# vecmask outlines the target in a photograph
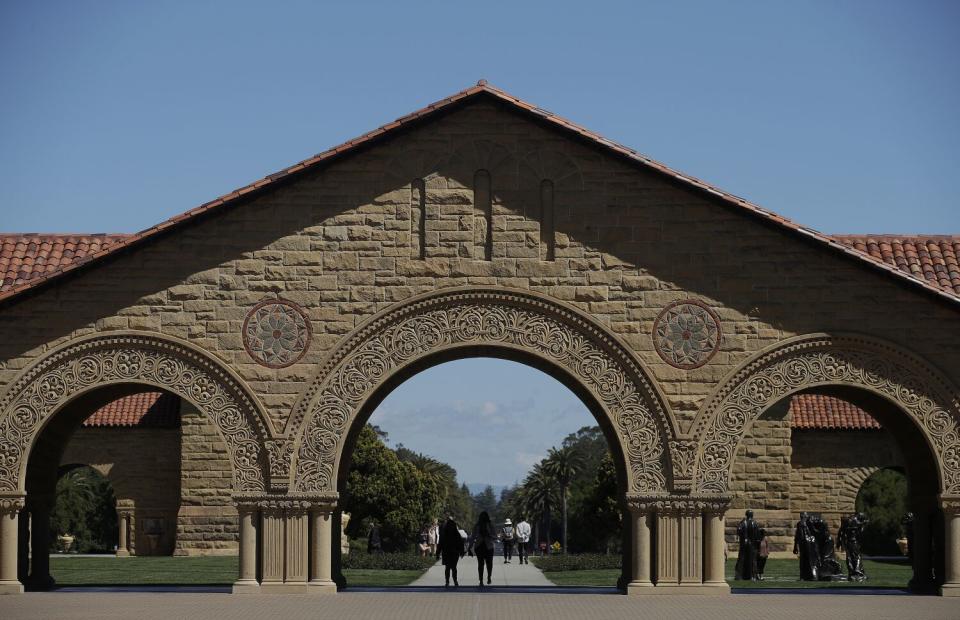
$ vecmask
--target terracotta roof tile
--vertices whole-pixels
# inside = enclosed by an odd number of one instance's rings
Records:
[[[803,226],[689,175],[680,172],[552,113],[522,100],[481,80],[477,84],[369,132],[190,210],[136,234],[127,236],[109,245],[90,248],[83,260],[44,270],[36,277],[18,281],[16,277],[9,287],[0,291],[0,301],[7,300],[25,291],[51,281],[71,270],[87,265],[109,254],[154,238],[165,230],[182,224],[205,213],[233,206],[237,199],[298,173],[327,163],[362,146],[371,144],[388,134],[428,118],[455,104],[483,95],[495,98],[539,119],[560,130],[605,148],[616,155],[658,172],[696,189],[716,196],[732,207],[805,237],[834,251],[908,282],[952,303],[960,303],[960,292],[943,288],[908,270],[902,270],[871,252],[859,251],[827,235]]]
[[[901,271],[917,278],[921,278],[946,291],[955,294],[960,294],[960,236],[936,236],[914,235],[905,236],[889,235],[837,235],[833,237],[846,245],[896,268]]]
[[[83,427],[130,427],[173,428],[178,427],[180,422],[178,397],[164,392],[144,392],[123,397],[111,402],[97,410],[83,422]]]
[[[850,402],[829,396],[817,394],[801,394],[792,397],[789,408],[791,428],[807,430],[817,429],[826,430],[874,430],[882,428],[880,424],[865,411]]]
[[[125,234],[49,234],[21,233],[19,234],[0,234],[0,293],[19,287],[25,284],[79,263],[89,256],[106,249],[132,236]]]

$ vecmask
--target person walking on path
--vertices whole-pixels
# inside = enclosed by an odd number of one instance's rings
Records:
[[[444,567],[445,587],[449,587],[452,574],[454,587],[458,587],[457,565],[459,560],[465,553],[464,540],[461,536],[459,527],[455,521],[453,516],[449,515],[442,528],[439,528],[438,541],[436,553],[437,558],[442,558],[442,563]]]
[[[510,563],[512,557],[515,540],[516,539],[515,530],[510,519],[507,518],[501,530],[501,540],[503,547],[504,563]]]
[[[476,554],[478,565],[479,586],[482,588],[484,584],[483,579],[483,569],[485,564],[487,573],[487,584],[491,584],[492,567],[496,534],[488,513],[484,511],[479,514],[478,520],[473,529],[471,540],[471,554]]]
[[[434,519],[428,531],[428,539],[429,551],[431,555],[435,554],[437,551],[437,546],[439,543],[440,531],[440,527],[437,519]]]
[[[375,520],[371,522],[371,527],[368,536],[368,543],[367,550],[369,554],[378,554],[382,552],[382,541],[380,532],[380,528],[377,522]]]
[[[517,541],[517,553],[520,564],[529,563],[528,556],[529,551],[528,546],[531,534],[531,527],[522,514],[520,520],[517,524],[515,530]]]

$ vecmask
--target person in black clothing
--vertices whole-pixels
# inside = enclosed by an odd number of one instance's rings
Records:
[[[379,526],[375,520],[371,524],[371,528],[368,537],[368,545],[367,549],[369,554],[378,554],[382,552],[382,543]]]
[[[805,581],[817,580],[819,564],[816,538],[808,516],[806,512],[801,512],[796,526],[793,553],[799,556],[800,566],[800,578]]]
[[[483,571],[484,565],[486,565],[487,575],[487,584],[491,584],[491,577],[494,552],[494,542],[496,539],[496,533],[492,524],[488,513],[484,511],[480,513],[477,523],[475,524],[471,538],[471,554],[476,554],[478,565],[479,586],[483,588]]]
[[[451,514],[440,530],[436,554],[438,558],[442,558],[442,562],[445,568],[445,587],[449,587],[452,574],[454,586],[458,587],[457,565],[460,558],[465,554],[464,541],[459,532],[459,527]]]
[[[759,573],[757,559],[761,537],[760,533],[761,529],[759,524],[753,519],[753,510],[747,510],[744,518],[738,525],[737,532],[739,543],[739,552],[735,570],[735,580],[758,580]]]

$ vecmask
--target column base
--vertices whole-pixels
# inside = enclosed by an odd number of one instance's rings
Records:
[[[654,588],[654,584],[648,581],[644,582],[640,581],[634,581],[627,584],[626,589],[626,595],[641,595],[650,593],[649,591]]]
[[[129,551],[127,550],[119,550],[119,549],[115,552],[116,557],[130,557],[131,555]]]
[[[940,595],[944,597],[960,597],[960,583],[948,583],[942,585],[940,589]]]
[[[0,595],[15,594],[20,594],[24,593],[24,586],[18,581],[0,581]]]
[[[260,594],[309,594],[313,592],[307,582],[264,582],[260,584]]]
[[[307,584],[311,593],[320,594],[335,594],[337,591],[337,586],[335,582],[331,580],[312,580]]]
[[[260,593],[260,584],[255,580],[239,580],[233,583],[232,590],[232,594],[256,594]]]
[[[646,587],[638,584],[635,588],[634,583],[628,584],[627,595],[705,595],[718,596],[729,595],[731,591],[729,585],[725,583],[703,583],[679,584],[675,583],[667,584],[659,584],[652,587]]]

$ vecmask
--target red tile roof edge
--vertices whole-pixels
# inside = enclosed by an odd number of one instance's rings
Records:
[[[849,401],[822,394],[808,393],[794,395],[789,402],[790,426],[792,430],[826,430],[871,431],[884,430],[879,422],[867,412]]]
[[[708,193],[765,221],[819,243],[839,253],[919,287],[941,299],[960,304],[960,294],[954,294],[871,256],[856,250],[825,234],[801,225],[709,184],[693,176],[684,174],[611,140],[520,99],[481,80],[477,84],[380,127],[201,205],[130,236],[125,240],[43,276],[0,293],[0,302],[6,302],[27,291],[46,284],[84,266],[155,237],[163,231],[191,220],[198,216],[229,205],[244,195],[263,188],[287,177],[354,150],[416,121],[421,121],[454,104],[480,94],[488,94],[569,132],[573,133],[628,159],[664,174],[694,188]]]

